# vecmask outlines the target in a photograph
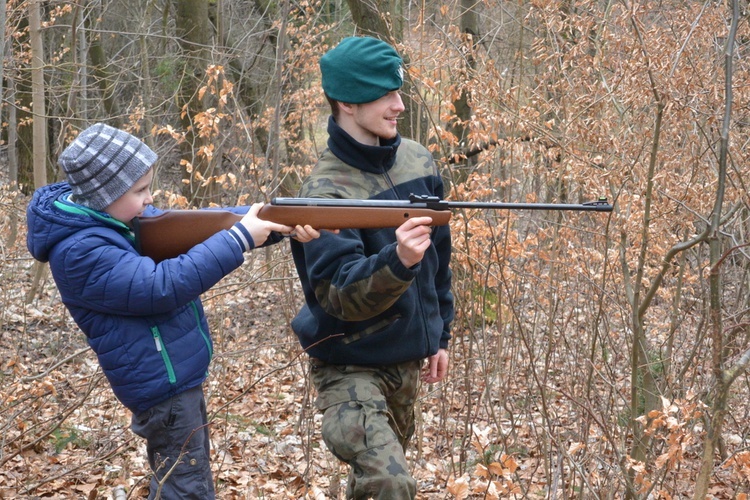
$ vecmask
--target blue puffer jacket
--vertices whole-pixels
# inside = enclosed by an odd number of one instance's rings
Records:
[[[243,252],[228,231],[221,231],[183,255],[155,264],[152,259],[140,256],[135,249],[129,227],[105,214],[68,201],[70,190],[68,183],[56,183],[37,189],[27,210],[28,224],[27,246],[33,257],[42,262],[48,262],[64,303],[98,357],[99,363],[117,398],[136,415],[176,394],[199,385],[204,381],[212,354],[212,343],[207,323],[199,296],[244,262]],[[156,215],[160,211],[150,206],[145,215]],[[249,207],[236,207],[233,211],[246,212]]]

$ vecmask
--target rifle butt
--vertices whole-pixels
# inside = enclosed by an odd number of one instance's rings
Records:
[[[185,253],[196,245],[204,241],[214,234],[222,230],[231,228],[233,224],[241,220],[242,215],[224,210],[169,210],[158,216],[138,218],[134,221],[134,230],[139,252],[143,255],[150,257],[156,262],[175,257]]]

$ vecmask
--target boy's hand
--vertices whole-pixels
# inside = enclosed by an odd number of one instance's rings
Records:
[[[240,222],[250,234],[252,236],[255,248],[261,245],[268,239],[271,232],[274,231],[285,234],[291,233],[293,229],[292,227],[258,218],[258,214],[264,203],[254,203],[250,208],[248,212],[243,217]]]
[[[404,222],[396,231],[397,244],[396,251],[400,260],[405,267],[409,268],[421,262],[425,252],[431,243],[430,235],[433,229],[429,225],[433,220],[429,217],[415,217]]]

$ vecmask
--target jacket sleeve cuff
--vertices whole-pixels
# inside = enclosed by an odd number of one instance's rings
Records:
[[[446,349],[447,350],[449,346],[449,341],[451,337],[449,333],[446,337],[445,335],[440,339],[439,343],[439,347],[442,349]]]
[[[230,228],[229,233],[234,239],[240,247],[242,252],[246,252],[252,250],[254,247],[254,242],[252,237],[248,230],[244,227],[241,223],[237,222]]]
[[[396,277],[404,281],[412,280],[419,272],[421,268],[421,262],[409,268],[405,267],[400,260],[396,251],[396,243],[393,243],[391,246],[387,247],[387,254],[386,261],[391,270]]]

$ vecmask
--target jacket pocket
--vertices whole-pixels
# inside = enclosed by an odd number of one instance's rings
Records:
[[[159,352],[163,360],[170,384],[176,384],[176,377],[173,365],[168,352],[162,340],[161,334],[157,326],[152,326],[151,330],[154,340],[157,352]]]

